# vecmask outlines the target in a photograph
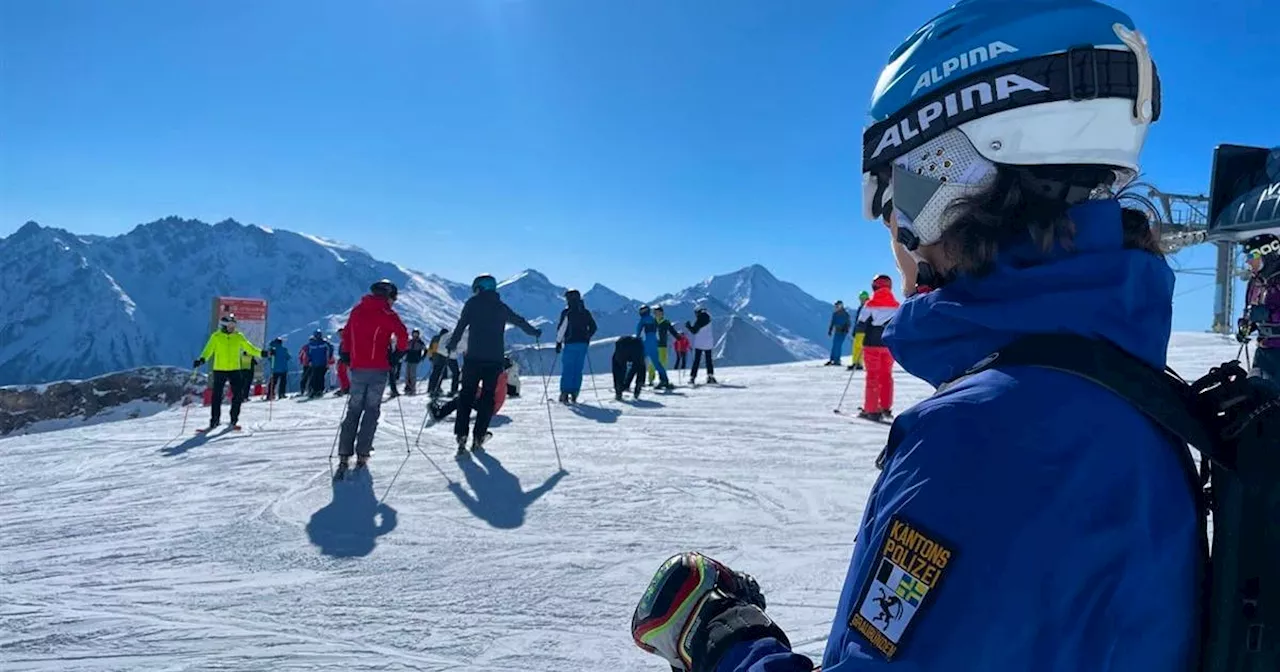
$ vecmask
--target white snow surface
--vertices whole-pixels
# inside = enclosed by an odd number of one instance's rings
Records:
[[[488,455],[454,461],[448,426],[427,428],[420,445],[445,474],[415,450],[396,479],[407,446],[397,402],[385,403],[369,480],[331,485],[326,456],[333,442],[343,400],[248,402],[242,416],[243,431],[193,443],[190,432],[208,417],[197,405],[185,424],[181,407],[141,419],[0,440],[0,527],[4,544],[0,559],[0,670],[457,670],[513,671],[582,669],[646,672],[665,668],[661,660],[638,650],[628,636],[630,614],[653,572],[672,553],[695,548],[758,577],[772,613],[801,653],[821,655],[887,427],[831,413],[848,379],[845,370],[804,363],[719,370],[721,384],[642,396],[640,403],[614,403],[606,377],[585,383],[581,407],[550,406],[565,472],[558,475],[540,378],[529,377],[524,397],[509,399],[496,420]],[[1236,343],[1217,335],[1178,334],[1170,363],[1189,378],[1236,354]],[[902,409],[932,393],[927,385],[898,371],[897,408]],[[412,445],[426,397],[406,397],[402,403]],[[852,412],[862,399],[862,373],[856,373],[843,408]]]

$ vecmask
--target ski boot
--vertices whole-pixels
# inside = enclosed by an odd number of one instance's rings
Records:
[[[484,452],[484,445],[492,436],[492,432],[486,432],[484,436],[479,436],[473,437],[471,448],[472,452]]]
[[[621,402],[623,399],[623,392],[621,391],[615,391],[615,400]]]
[[[708,375],[707,380],[706,379],[707,384],[713,384],[711,385],[717,384],[717,380],[714,376]]]
[[[884,421],[886,411],[881,411],[869,412],[860,407],[858,417],[864,419],[876,422],[880,422]]]
[[[425,427],[430,427],[437,423],[440,419],[438,415],[438,411],[441,405],[434,401],[428,403]]]
[[[198,434],[204,434],[209,432],[216,428],[220,425],[220,421],[211,421],[207,427],[201,429],[197,429],[196,432]]]
[[[578,404],[578,394],[572,392],[569,396],[569,404]]]
[[[354,474],[358,474],[367,470],[369,457],[368,455],[361,455],[357,457],[357,461],[353,469]]]
[[[467,455],[467,450],[468,438],[465,434],[456,436],[457,446],[457,451],[455,455],[456,458],[460,458]]]
[[[559,403],[565,404],[569,403],[569,395],[565,392],[561,392],[559,398]]]
[[[333,475],[333,481],[337,481],[344,480],[349,469],[348,456],[342,456],[336,469]]]

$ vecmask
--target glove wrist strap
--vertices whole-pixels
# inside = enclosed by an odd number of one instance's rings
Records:
[[[734,599],[725,599],[718,612],[694,634],[690,649],[693,666],[692,672],[714,672],[722,656],[739,643],[774,637],[788,649],[792,647],[785,633],[759,607]]]

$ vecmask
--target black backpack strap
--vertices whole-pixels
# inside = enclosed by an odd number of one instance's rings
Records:
[[[1192,390],[1186,383],[1167,373],[1159,371],[1108,342],[1073,334],[1032,334],[1018,339],[984,359],[964,373],[964,377],[989,369],[1013,366],[1031,366],[1053,369],[1085,378],[1125,399],[1165,430],[1204,453],[1211,453],[1217,446],[1212,436],[1197,417],[1192,402]]]

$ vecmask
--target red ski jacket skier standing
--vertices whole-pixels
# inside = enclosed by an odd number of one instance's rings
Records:
[[[872,282],[872,296],[859,312],[858,321],[865,331],[863,343],[863,361],[866,372],[865,387],[865,402],[859,415],[864,418],[879,421],[887,419],[892,416],[894,385],[892,374],[894,359],[888,348],[882,342],[883,329],[893,317],[900,305],[892,291],[892,278],[882,274],[875,277]]]
[[[341,427],[339,445],[340,465],[334,478],[341,478],[351,455],[358,455],[356,469],[363,468],[370,455],[380,413],[380,408],[392,361],[403,356],[408,346],[408,332],[392,306],[398,296],[398,288],[389,279],[373,283],[369,291],[351,311],[340,346],[340,359],[349,365],[350,390],[347,401],[347,408]],[[395,345],[393,350],[390,341],[394,335]]]

